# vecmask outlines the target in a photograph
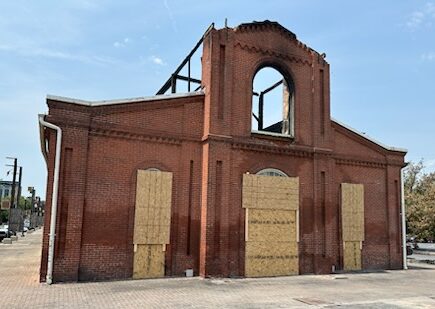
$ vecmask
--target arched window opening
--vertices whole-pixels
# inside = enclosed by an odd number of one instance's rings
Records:
[[[253,83],[252,106],[252,122],[251,131],[267,132],[294,136],[293,127],[293,123],[294,113],[293,109],[294,103],[294,89],[292,80],[288,77],[285,77],[275,69],[271,67],[265,67],[258,71],[254,78]]]
[[[147,168],[146,171],[149,171],[160,172],[160,169],[152,167],[153,168]]]
[[[260,171],[256,173],[256,175],[265,176],[274,176],[283,177],[287,177],[289,176],[282,171],[277,169],[271,168],[265,168],[267,169],[260,170]]]

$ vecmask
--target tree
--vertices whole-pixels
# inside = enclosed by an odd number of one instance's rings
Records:
[[[427,174],[423,172],[424,166],[423,160],[415,164],[411,162],[406,169],[404,175],[405,204],[406,208],[406,216],[408,232],[409,234],[414,235],[421,240],[435,240],[435,172]]]
[[[8,211],[6,210],[0,210],[0,224],[5,223],[3,222],[7,222],[8,216]]]
[[[27,197],[28,198],[21,196],[17,204],[18,204],[18,208],[22,209],[23,210],[31,209],[32,207],[31,198]]]

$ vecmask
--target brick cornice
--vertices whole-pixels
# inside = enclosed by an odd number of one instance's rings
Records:
[[[303,58],[297,55],[286,53],[285,54],[273,49],[266,49],[243,42],[239,41],[234,44],[234,47],[238,47],[249,52],[260,53],[264,55],[266,55],[283,59],[291,62],[298,63],[311,66],[312,62],[309,58]]]
[[[387,156],[383,159],[367,159],[362,157],[358,157],[341,154],[335,154],[333,157],[337,165],[343,165],[360,166],[378,168],[385,168],[388,166],[392,166],[403,167],[405,163],[399,159],[392,159]]]
[[[245,23],[238,26],[234,29],[235,33],[241,33],[264,32],[274,32],[279,35],[280,35],[286,40],[294,44],[299,48],[307,52],[313,53],[317,53],[305,44],[297,39],[297,36],[292,32],[276,22],[265,20],[266,21],[257,22]]]
[[[380,161],[355,159],[342,157],[334,157],[336,165],[340,165],[359,166],[365,167],[380,168],[386,168],[387,164],[384,162]]]
[[[307,149],[301,149],[293,147],[288,147],[259,144],[255,143],[237,142],[236,141],[231,143],[232,150],[233,149],[256,152],[264,152],[277,154],[282,155],[288,155],[298,157],[313,157],[314,151]]]
[[[184,139],[173,137],[168,136],[150,135],[142,133],[142,134],[125,131],[110,129],[97,128],[95,127],[90,129],[90,135],[97,136],[102,136],[121,139],[141,141],[170,144],[177,145],[181,145]]]
[[[94,135],[125,139],[155,142],[181,145],[182,141],[200,142],[202,139],[192,136],[188,136],[170,135],[166,132],[147,130],[140,128],[117,125],[104,122],[71,120],[71,118],[63,117],[51,117],[50,121],[61,126],[63,128],[80,128],[88,130],[90,135]]]
[[[258,138],[249,138],[234,136],[229,136],[210,134],[201,139],[203,143],[208,143],[212,142],[217,143],[225,143],[230,144],[232,149],[242,150],[256,152],[265,152],[283,155],[287,155],[301,157],[326,156],[331,156],[333,152],[329,149],[291,144],[283,145],[278,145],[273,142]],[[272,140],[279,140],[279,137],[273,137]]]

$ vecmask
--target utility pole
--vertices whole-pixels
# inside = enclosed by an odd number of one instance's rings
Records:
[[[7,159],[11,159],[14,160],[13,169],[13,177],[11,193],[11,199],[9,212],[8,217],[8,237],[10,236],[11,226],[11,216],[12,208],[14,208],[15,200],[15,191],[17,167],[17,158],[10,157],[6,157]]]
[[[11,203],[10,208],[15,208],[15,195],[16,183],[17,165],[17,158],[9,157],[6,158],[8,159],[12,159],[14,160],[13,169],[13,177],[11,195]]]
[[[35,195],[35,191],[34,187],[28,187],[28,192],[31,193],[31,213],[35,212],[34,211]]]
[[[18,187],[17,202],[17,206],[19,206],[21,195],[21,187],[22,175],[22,171],[23,169],[21,165],[19,168],[19,174]]]

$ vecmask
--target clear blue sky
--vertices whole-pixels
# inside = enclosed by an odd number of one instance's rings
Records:
[[[39,147],[37,113],[46,112],[45,95],[52,94],[92,100],[121,98],[153,95],[193,46],[212,21],[220,29],[227,17],[229,27],[245,22],[267,19],[277,21],[297,35],[299,39],[319,52],[325,52],[331,67],[331,105],[333,117],[389,145],[407,148],[409,152],[406,159],[415,161],[425,157],[428,171],[435,171],[435,1],[306,1],[177,1],[173,0],[151,1],[97,1],[87,0],[53,1],[38,1],[2,0],[0,5],[0,129],[2,140],[0,148],[0,178],[6,179],[6,156],[16,156],[24,168],[23,186],[35,185],[38,195],[45,196],[46,167]]]

